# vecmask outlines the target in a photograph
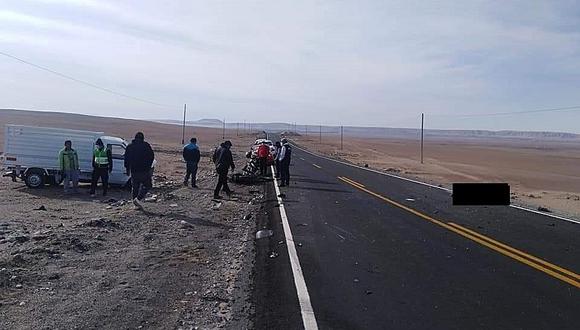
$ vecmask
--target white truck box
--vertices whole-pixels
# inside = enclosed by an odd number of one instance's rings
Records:
[[[113,159],[113,171],[110,175],[109,182],[114,185],[126,185],[130,178],[125,174],[124,163],[124,154],[127,143],[122,138],[107,136],[102,132],[96,132],[55,128],[51,128],[17,125],[5,125],[5,140],[4,153],[2,158],[4,169],[9,171],[3,176],[11,176],[14,182],[19,177],[30,187],[37,188],[49,184],[57,185],[61,183],[62,179],[59,174],[58,154],[64,146],[64,141],[71,140],[72,146],[77,152],[79,158],[80,172],[79,182],[91,182],[92,158],[96,140],[100,137],[106,147],[112,149]]]

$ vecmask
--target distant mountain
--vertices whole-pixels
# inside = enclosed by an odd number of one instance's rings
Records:
[[[458,130],[426,129],[424,133],[426,137],[438,139],[455,138],[467,139],[490,138],[527,139],[544,140],[580,140],[580,134],[561,132],[524,131],[504,130],[500,131],[484,130]],[[226,122],[226,129],[232,129],[274,132],[295,132],[300,134],[317,135],[323,134],[323,136],[340,134],[340,127],[336,126],[304,125],[294,125],[286,123],[246,123]],[[344,126],[343,131],[345,136],[363,137],[372,138],[389,138],[412,139],[418,138],[421,130],[414,128],[370,127]],[[195,121],[187,121],[187,125],[192,126],[219,128],[223,128],[223,121],[216,119],[203,119]],[[176,124],[182,125],[182,122],[174,120],[165,120],[157,122]]]
[[[203,127],[218,128],[222,128],[223,126],[223,121],[222,121],[218,119],[199,119],[201,120],[191,121],[186,121],[186,125],[189,126],[198,126]],[[175,120],[150,120],[152,121],[167,124],[171,124],[182,125],[183,121]]]

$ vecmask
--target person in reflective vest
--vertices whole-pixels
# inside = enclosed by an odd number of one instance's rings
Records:
[[[90,194],[94,198],[97,185],[99,178],[101,179],[103,190],[103,196],[106,196],[107,192],[109,175],[113,168],[112,154],[110,149],[104,147],[103,141],[99,138],[95,143],[95,148],[93,152],[93,159],[92,164],[93,168]]]

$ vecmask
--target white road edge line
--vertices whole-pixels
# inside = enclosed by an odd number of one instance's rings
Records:
[[[395,175],[389,173],[385,173],[374,169],[368,168],[353,164],[341,161],[321,155],[315,153],[297,146],[294,143],[294,147],[298,149],[314,156],[339,163],[345,165],[376,173],[379,174],[392,177],[403,180],[419,184],[446,191],[451,193],[452,191],[449,189],[442,187],[423,182],[403,177]]]
[[[285,236],[286,244],[292,271],[296,290],[300,306],[303,323],[305,330],[317,330],[318,328],[316,318],[311,303],[310,298],[296,249],[283,202],[277,180],[274,176],[274,166],[271,166],[273,180],[276,194],[279,205],[279,209]]]
[[[297,146],[295,143],[293,146],[302,151],[312,155],[318,157],[338,163],[349,166],[368,171],[383,175],[418,184],[426,186],[437,189],[443,190],[452,194],[452,190],[446,188],[415,180],[395,175],[389,173],[385,173],[374,169],[364,167],[327,157],[310,151]],[[513,208],[549,217],[565,221],[576,224],[580,224],[580,221],[573,219],[544,212],[539,211],[518,205],[510,204],[509,206]]]
[[[576,224],[580,224],[580,221],[574,219],[566,218],[561,216],[550,214],[543,212],[524,207],[516,205],[511,204],[510,207],[530,212],[550,217],[565,221],[571,222]]]

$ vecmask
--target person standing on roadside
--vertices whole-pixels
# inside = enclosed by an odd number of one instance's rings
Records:
[[[216,167],[216,171],[218,175],[218,181],[216,187],[214,191],[214,199],[221,199],[219,193],[222,189],[230,198],[233,192],[230,189],[227,182],[227,175],[230,168],[234,171],[235,166],[230,148],[231,148],[232,144],[230,141],[225,141],[220,148],[216,153],[216,157],[215,161]]]
[[[290,165],[292,152],[292,146],[288,143],[287,139],[282,139],[282,147],[280,153],[277,158],[280,162],[281,180],[280,187],[288,186],[290,182],[290,173],[289,169]]]
[[[278,159],[278,157],[280,154],[282,146],[280,142],[281,141],[276,141],[275,144],[276,153],[275,156],[275,167],[276,169],[275,178],[280,178],[280,162]]]
[[[124,165],[126,169],[126,173],[131,176],[132,190],[132,195],[133,203],[137,209],[144,209],[140,201],[141,201],[152,187],[152,174],[151,169],[154,159],[154,153],[149,143],[144,141],[144,135],[141,131],[135,134],[135,138],[126,148],[124,159]]]
[[[200,159],[200,151],[197,145],[197,138],[191,138],[190,143],[183,148],[183,158],[186,163],[186,175],[184,179],[184,185],[187,186],[191,175],[191,182],[193,188],[197,188],[196,181],[196,177],[198,168],[198,164]]]
[[[257,155],[259,164],[260,171],[260,175],[265,176],[266,176],[267,172],[267,167],[268,157],[270,153],[270,149],[266,142],[262,142],[259,146],[257,151]]]
[[[107,196],[109,173],[112,173],[113,166],[112,153],[110,149],[105,148],[103,143],[100,138],[95,141],[96,147],[93,152],[93,158],[92,163],[93,169],[92,176],[91,189],[90,191],[91,197],[95,197],[96,188],[99,178],[101,179],[103,190],[103,196]]]
[[[73,192],[78,192],[79,168],[79,164],[77,152],[72,148],[72,142],[68,140],[64,142],[64,147],[59,153],[59,165],[64,181],[64,193],[66,194],[70,193],[69,185],[72,180]]]

